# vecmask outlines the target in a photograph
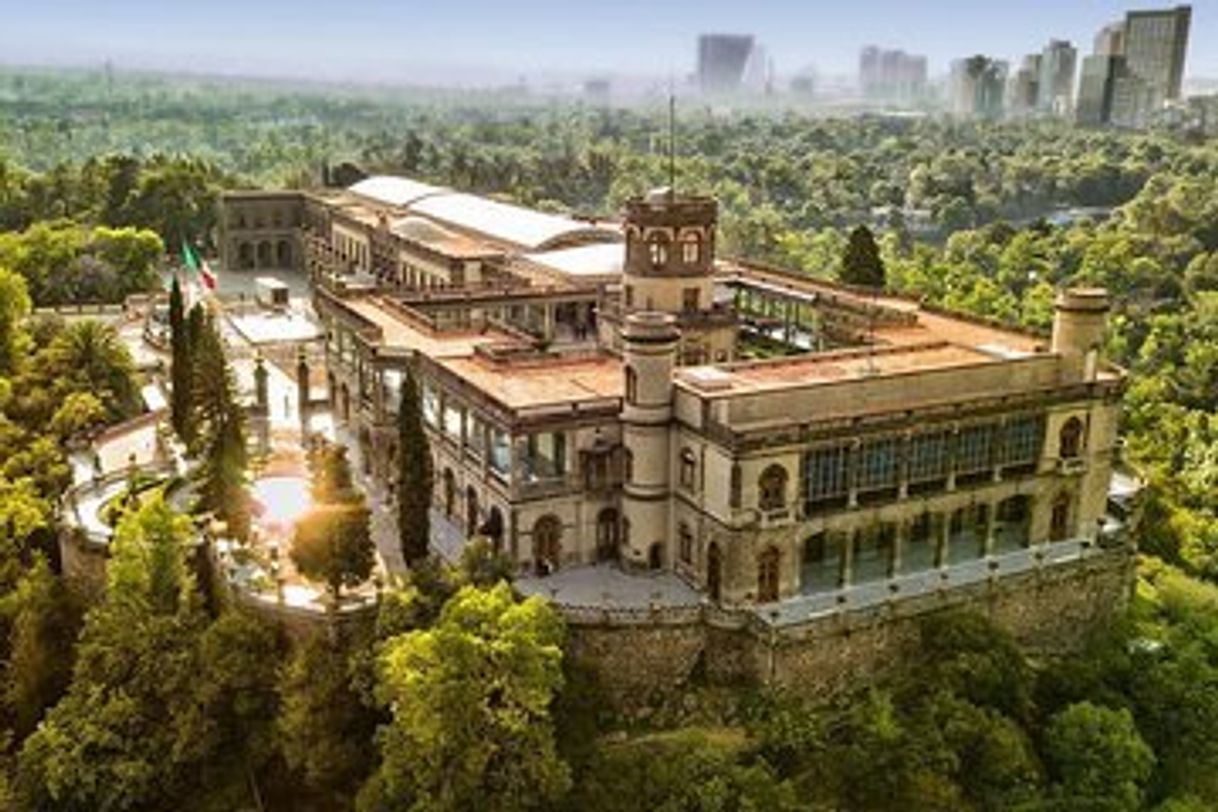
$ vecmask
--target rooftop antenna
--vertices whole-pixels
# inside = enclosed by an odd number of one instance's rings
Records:
[[[669,197],[675,197],[675,179],[676,175],[675,158],[675,134],[676,130],[675,123],[675,93],[673,80],[670,73],[669,114],[669,156]]]

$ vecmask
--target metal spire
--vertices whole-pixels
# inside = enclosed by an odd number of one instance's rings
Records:
[[[675,197],[675,180],[676,176],[675,155],[675,135],[676,131],[675,120],[675,93],[671,76],[670,77],[669,118],[669,137],[668,141],[669,153],[669,191],[671,197]]]

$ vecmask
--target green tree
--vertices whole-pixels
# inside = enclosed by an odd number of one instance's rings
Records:
[[[562,621],[544,601],[534,597],[518,603],[507,584],[487,590],[465,587],[447,604],[434,628],[409,632],[386,641],[379,659],[378,699],[392,712],[392,720],[380,732],[381,765],[361,794],[360,809],[410,808],[436,810],[460,810],[478,807],[507,811],[537,809],[560,798],[570,785],[569,770],[557,754],[549,708],[562,682]]]
[[[864,287],[883,289],[886,282],[885,269],[878,246],[870,229],[864,225],[859,225],[852,230],[842,256],[841,267],[839,278],[843,283]]]
[[[1154,754],[1142,739],[1128,710],[1115,710],[1081,701],[1066,708],[1050,719],[1045,732],[1045,748],[1050,771],[1055,780],[1054,788],[1059,808],[1074,810],[1099,810],[1120,812],[1140,809],[1144,785],[1150,776],[1154,762]]]
[[[373,741],[377,718],[354,689],[350,645],[346,639],[314,635],[295,648],[279,679],[280,712],[275,724],[278,746],[289,768],[314,792],[326,799],[335,808],[347,808],[374,760]]]
[[[363,496],[355,487],[345,447],[323,441],[310,450],[311,495],[315,505],[296,522],[290,555],[293,562],[304,577],[327,584],[336,607],[343,587],[352,587],[364,582],[372,573],[375,562],[375,547],[371,538],[370,515]]]
[[[32,306],[25,281],[19,274],[0,266],[0,375],[8,375],[15,371],[18,359],[25,355],[27,339],[22,324]]]
[[[46,353],[47,366],[42,371],[43,378],[52,383],[52,388],[63,396],[73,392],[91,392],[104,406],[109,420],[118,420],[134,414],[139,405],[139,394],[134,377],[134,360],[113,326],[91,319],[68,324],[53,340]]]
[[[398,419],[398,471],[397,484],[398,526],[403,554],[408,565],[414,565],[428,557],[430,541],[430,517],[429,512],[433,487],[433,466],[428,441],[423,425],[419,392],[412,372],[408,370],[402,385]]]
[[[355,503],[332,503],[315,506],[296,522],[290,552],[291,560],[301,574],[310,579],[326,584],[336,607],[343,588],[357,586],[367,580],[374,568],[374,547],[370,534],[370,512],[361,500]]]
[[[191,367],[192,355],[187,327],[183,296],[179,280],[175,273],[169,297],[169,319],[171,354],[171,418],[173,426],[179,437],[188,443],[191,439],[193,376]]]
[[[91,392],[74,392],[67,396],[51,418],[49,428],[61,441],[65,443],[90,433],[105,423],[107,418],[105,407],[99,399]]]
[[[24,743],[18,759],[17,786],[26,807],[34,809],[125,810],[183,808],[194,799],[206,797],[229,809],[249,804],[255,792],[250,775],[269,757],[274,706],[274,673],[278,645],[274,633],[240,614],[228,613],[211,623],[203,612],[186,559],[191,533],[190,522],[157,499],[123,517],[113,541],[105,599],[87,615],[68,692]]]
[[[62,580],[54,576],[43,557],[39,555],[14,590],[4,597],[0,607],[10,626],[9,638],[10,654],[4,666],[4,704],[14,732],[20,740],[32,731],[46,710],[62,696],[69,683],[74,657],[74,645],[81,621],[82,607],[78,598],[70,592]]]
[[[745,756],[747,742],[737,730],[687,728],[678,731],[654,733],[622,741],[601,742],[590,761],[591,767],[578,781],[565,806],[571,810],[594,810],[598,812],[631,812],[635,810],[688,810],[702,812],[737,810],[763,810],[779,812],[801,808],[789,783],[779,780],[766,762],[747,763]]]
[[[191,333],[193,428],[196,452],[201,456],[200,508],[211,511],[227,524],[229,533],[240,539],[247,538],[250,528],[250,509],[246,481],[248,461],[243,407],[238,401],[235,381],[218,328],[210,316],[199,315],[197,333],[188,326]]]

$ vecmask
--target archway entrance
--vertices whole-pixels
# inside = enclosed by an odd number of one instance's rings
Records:
[[[540,575],[548,575],[557,569],[561,560],[561,543],[562,527],[561,522],[556,516],[546,515],[537,520],[533,529],[533,555],[536,572]]]
[[[707,549],[707,572],[706,583],[707,591],[712,601],[719,602],[721,593],[722,561],[720,549],[716,542],[712,542]]]
[[[1067,494],[1060,494],[1055,500],[1052,507],[1049,536],[1050,541],[1062,541],[1069,537],[1069,519],[1070,499]]]
[[[662,568],[663,564],[663,545],[659,542],[655,542],[649,547],[648,561],[648,565],[651,570],[658,570]]]
[[[759,603],[769,603],[777,601],[779,596],[780,552],[776,547],[769,546],[760,554],[758,561],[758,586],[757,599]]]
[[[614,508],[605,508],[597,514],[596,541],[597,562],[614,561],[619,558],[619,528],[618,511]]]

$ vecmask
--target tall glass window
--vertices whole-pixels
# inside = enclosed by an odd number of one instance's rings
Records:
[[[530,480],[553,479],[564,475],[566,468],[565,435],[561,432],[546,432],[528,435],[524,469],[526,478]]]
[[[847,467],[849,454],[847,445],[814,449],[807,454],[805,460],[805,469],[807,485],[807,497],[811,502],[845,496],[848,490]]]
[[[490,452],[489,463],[492,470],[505,477],[509,474],[511,466],[511,449],[510,438],[506,431],[492,427],[490,441]]]
[[[440,428],[440,399],[438,394],[434,388],[427,384],[423,384],[421,392],[422,414],[425,423],[434,428]]]
[[[443,430],[446,436],[458,443],[462,441],[463,427],[463,410],[449,402],[445,402],[443,406]]]
[[[1040,456],[1044,433],[1044,418],[1040,415],[1031,415],[1018,417],[1008,421],[1004,430],[1001,460],[1004,465],[1019,465],[1035,462]]]
[[[864,443],[861,447],[857,469],[857,487],[859,491],[877,490],[896,487],[899,461],[899,442],[897,438],[885,438]]]
[[[989,423],[963,427],[958,434],[955,462],[956,473],[965,475],[989,469],[993,464],[992,446],[995,426]]]
[[[948,434],[943,430],[915,435],[910,439],[909,448],[908,478],[911,483],[944,478],[948,470]]]

